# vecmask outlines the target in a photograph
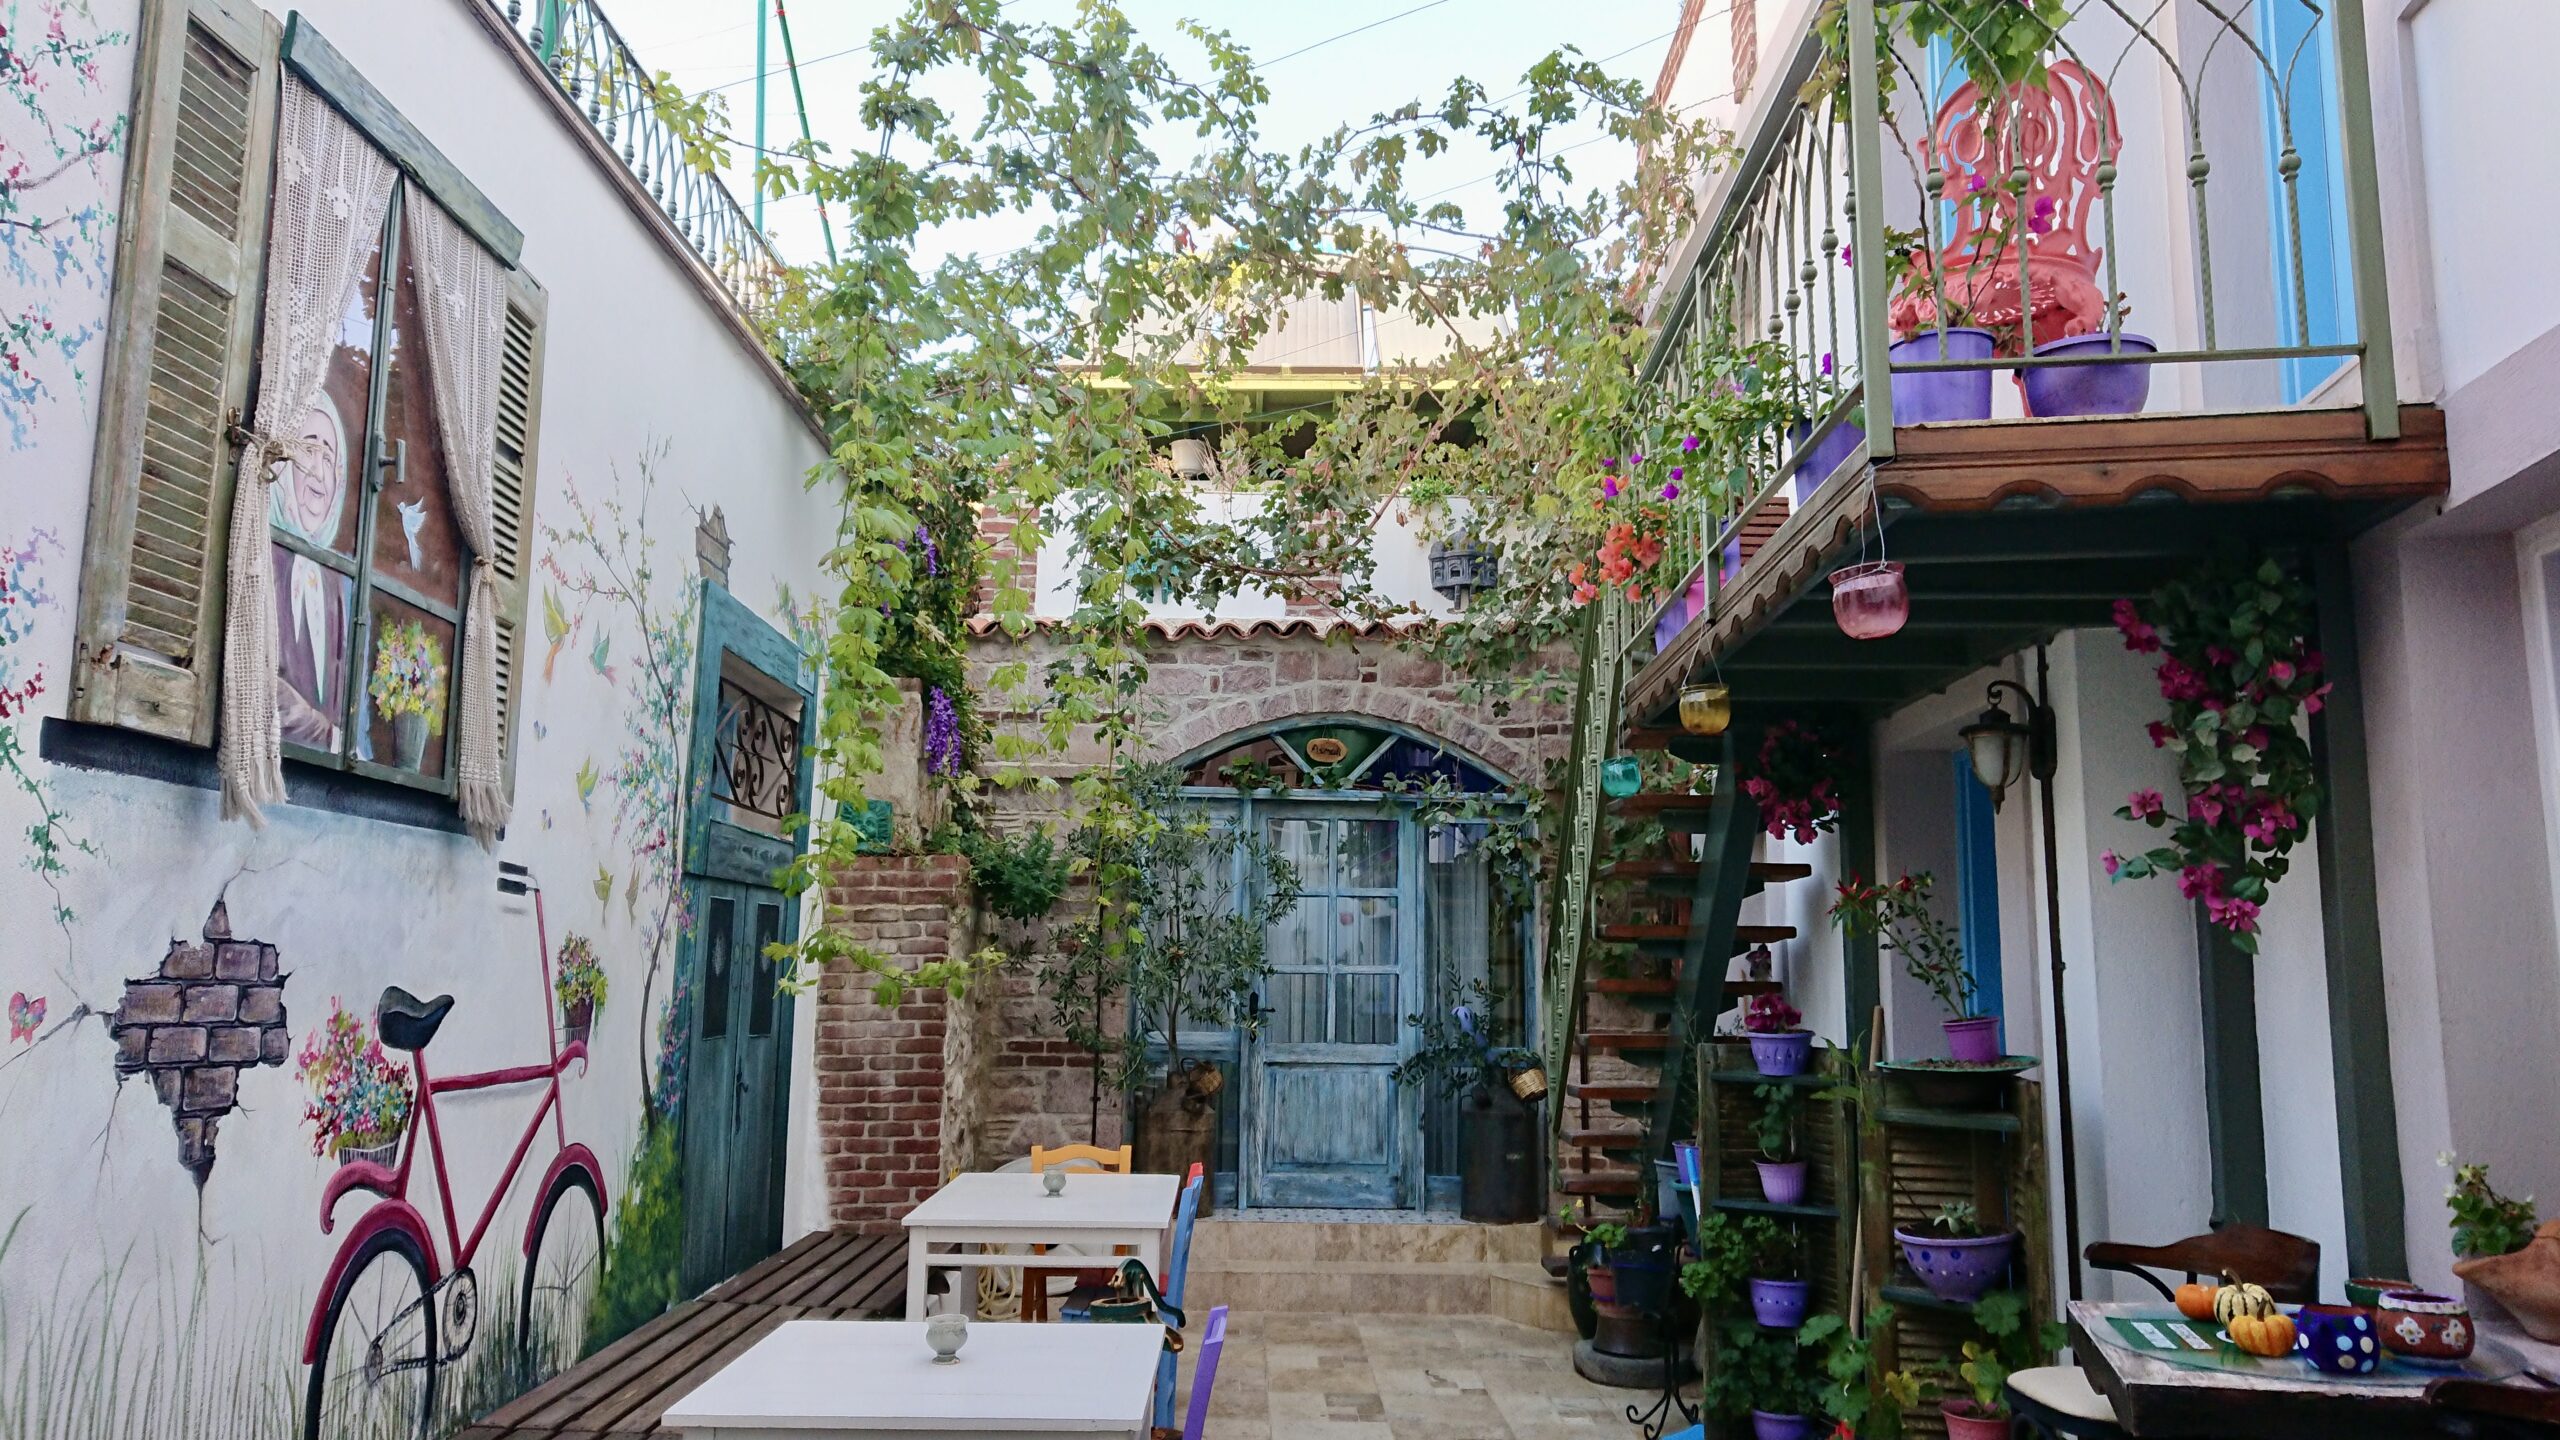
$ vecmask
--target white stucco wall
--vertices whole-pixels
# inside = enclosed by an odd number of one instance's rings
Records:
[[[455,835],[285,804],[262,831],[218,820],[213,792],[101,771],[57,768],[37,756],[40,725],[66,698],[97,394],[85,380],[17,404],[27,442],[0,456],[0,547],[36,542],[37,577],[50,596],[31,634],[0,651],[20,679],[40,672],[47,685],[32,712],[0,719],[19,745],[26,784],[0,784],[1,990],[45,1003],[44,1022],[0,1048],[0,1106],[11,1155],[0,1171],[0,1210],[19,1226],[0,1258],[0,1300],[12,1317],[0,1350],[0,1390],[44,1383],[35,1346],[110,1326],[126,1337],[123,1365],[74,1364],[51,1378],[68,1395],[33,1434],[121,1435],[105,1403],[120,1396],[163,1417],[155,1433],[232,1437],[286,1433],[301,1388],[300,1329],[361,1196],[341,1206],[338,1235],[320,1232],[319,1195],[334,1166],[313,1155],[291,1062],[246,1069],[202,1187],[179,1165],[171,1118],[142,1076],[119,1084],[107,1024],[128,978],[152,974],[174,937],[192,941],[219,897],[238,936],[279,947],[287,1022],[297,1048],[339,1001],[367,1019],[386,984],[458,999],[429,1054],[436,1074],[539,1061],[547,1011],[530,908],[495,891],[499,858],[529,863],[543,883],[550,939],[589,937],[610,977],[587,1071],[564,1080],[565,1133],[598,1152],[618,1215],[678,943],[670,931],[651,965],[649,852],[666,838],[648,794],[682,795],[683,738],[649,719],[640,696],[654,651],[635,611],[581,586],[630,584],[643,561],[649,618],[673,623],[693,581],[693,507],[722,506],[734,541],[733,593],[787,630],[778,589],[812,597],[832,507],[801,484],[823,451],[782,389],[634,217],[475,16],[478,0],[311,0],[301,12],[526,233],[523,267],[549,290],[537,499],[540,530],[513,825],[493,856]],[[466,1234],[536,1100],[523,1087],[444,1098],[439,1107]],[[47,96],[66,120],[112,119],[129,105],[136,0],[100,0],[88,20],[110,43],[89,109],[68,85]],[[476,1259],[485,1304],[513,1307],[514,1250],[550,1146],[539,1144]],[[0,273],[0,312],[39,300],[65,325],[104,324],[107,288]],[[78,849],[53,887],[27,868],[40,794]],[[112,210],[122,178],[112,158],[83,181]],[[422,1163],[411,1192],[442,1240],[443,1219]],[[545,593],[561,605],[569,630],[546,658]],[[0,112],[0,139],[29,142],[28,120]],[[93,340],[79,366],[94,377],[102,351]],[[73,919],[49,923],[57,895]]]

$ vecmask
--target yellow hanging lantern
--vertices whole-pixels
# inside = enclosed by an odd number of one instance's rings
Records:
[[[1721,736],[1731,721],[1731,699],[1728,687],[1720,683],[1685,686],[1679,696],[1679,714],[1682,726],[1689,733],[1705,737]]]

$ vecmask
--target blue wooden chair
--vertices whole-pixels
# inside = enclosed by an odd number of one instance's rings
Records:
[[[1185,1423],[1179,1431],[1160,1423],[1151,1429],[1151,1440],[1203,1440],[1208,1412],[1226,1332],[1228,1307],[1221,1305],[1211,1311],[1206,1322]]]
[[[1199,1165],[1193,1165],[1176,1207],[1173,1239],[1158,1286],[1166,1303],[1178,1309],[1184,1305],[1188,1258],[1194,1224],[1207,1178]],[[1176,1358],[1170,1350],[1160,1357],[1153,1421],[1156,1428],[1168,1428],[1172,1425]],[[1081,1303],[1091,1293],[1080,1287],[1058,1314],[1062,1321],[1083,1323],[1089,1319]]]

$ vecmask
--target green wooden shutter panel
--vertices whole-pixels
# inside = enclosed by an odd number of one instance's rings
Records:
[[[226,433],[248,406],[268,218],[281,26],[243,0],[146,0],[130,144],[82,579],[71,716],[206,745],[214,734],[228,519],[237,454]]]
[[[522,687],[534,527],[545,296],[518,270],[508,275],[509,294],[499,368],[492,493],[495,552],[492,557],[498,592],[496,700],[507,783],[511,791],[516,761],[516,734]]]

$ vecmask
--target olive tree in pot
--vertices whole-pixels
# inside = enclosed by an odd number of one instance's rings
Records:
[[[1213,1061],[1183,1052],[1184,1028],[1249,1031],[1259,1022],[1258,989],[1271,971],[1265,950],[1265,931],[1292,911],[1301,892],[1295,870],[1267,840],[1183,802],[1179,772],[1167,765],[1128,765],[1122,775],[1123,803],[1093,818],[1079,836],[1080,857],[1095,878],[1095,907],[1060,937],[1060,959],[1045,972],[1054,1014],[1070,1040],[1096,1055],[1102,1082],[1137,1096],[1135,1161],[1142,1172],[1182,1174],[1194,1163],[1216,1170],[1219,1135],[1218,1098],[1225,1076]],[[1127,1024],[1115,1028],[1108,1022],[1113,999],[1125,1003]]]
[[[1437,1093],[1455,1096],[1459,1106],[1461,1206],[1462,1218],[1479,1223],[1523,1222],[1537,1218],[1544,1175],[1539,1154],[1536,1097],[1545,1094],[1544,1078],[1533,1053],[1518,1042],[1521,1019],[1507,992],[1480,979],[1444,982],[1438,1010],[1407,1015],[1406,1023],[1418,1032],[1420,1046],[1391,1073],[1399,1084],[1428,1085]]]

